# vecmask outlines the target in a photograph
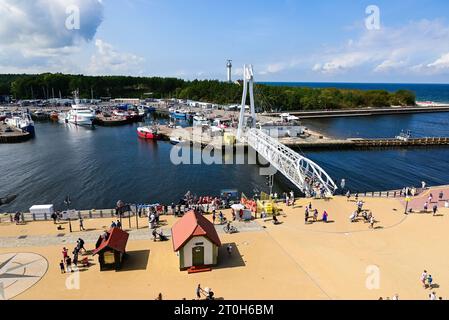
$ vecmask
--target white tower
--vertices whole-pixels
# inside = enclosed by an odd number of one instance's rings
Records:
[[[232,60],[227,60],[227,80],[230,84],[232,81]]]

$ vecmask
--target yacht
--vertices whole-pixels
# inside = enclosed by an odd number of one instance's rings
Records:
[[[8,126],[22,130],[22,131],[30,133],[32,135],[36,134],[35,133],[34,123],[29,113],[28,112],[19,114],[15,114],[10,118],[6,118],[5,122]]]
[[[72,104],[72,109],[67,113],[66,118],[66,122],[76,124],[74,125],[79,125],[83,126],[84,125],[88,126],[92,125],[95,118],[95,114],[87,105],[81,104],[78,95],[78,91],[77,91],[73,94],[75,94],[75,104]]]

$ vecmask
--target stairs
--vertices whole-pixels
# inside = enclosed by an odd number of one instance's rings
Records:
[[[188,269],[188,274],[191,274],[204,272],[208,272],[212,271],[212,268],[204,266],[193,266]]]

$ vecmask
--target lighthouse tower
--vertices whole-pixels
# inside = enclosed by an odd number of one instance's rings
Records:
[[[232,81],[232,60],[227,60],[227,80],[230,84]]]

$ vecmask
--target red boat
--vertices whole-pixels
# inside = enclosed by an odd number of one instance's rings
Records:
[[[141,127],[137,128],[138,137],[145,139],[159,140],[160,139],[160,135],[158,132],[157,128],[151,127]]]

